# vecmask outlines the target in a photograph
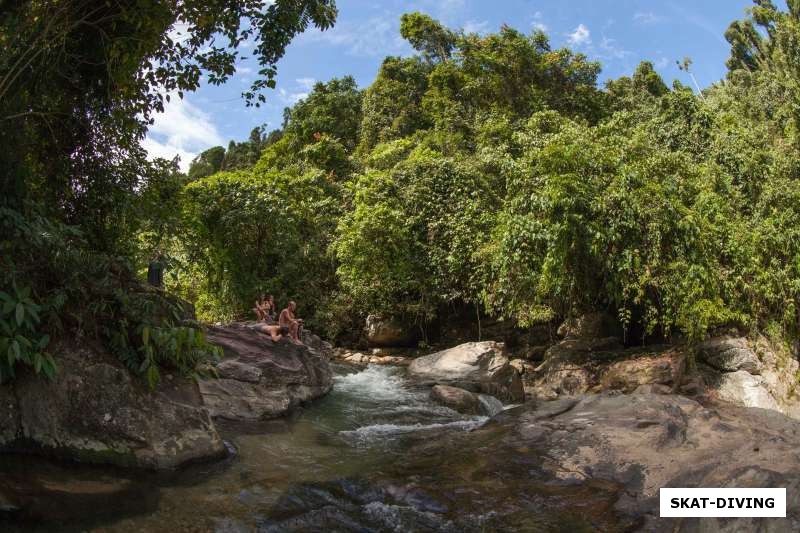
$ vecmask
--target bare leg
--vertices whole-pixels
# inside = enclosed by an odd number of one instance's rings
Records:
[[[290,336],[293,342],[297,344],[302,344],[300,340],[299,339],[298,331],[299,327],[299,323],[297,321],[293,321],[291,324],[290,329]]]

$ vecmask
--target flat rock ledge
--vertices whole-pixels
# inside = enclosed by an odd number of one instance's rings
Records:
[[[525,406],[500,415],[496,422],[506,430],[502,439],[492,444],[493,453],[501,457],[506,450],[519,454],[521,449],[538,458],[540,472],[554,484],[581,485],[597,480],[609,481],[616,485],[613,507],[616,512],[629,518],[635,530],[650,531],[798,531],[800,522],[800,423],[774,411],[713,402],[705,406],[691,399],[675,394],[655,394],[644,392],[628,395],[617,393],[592,394]],[[787,519],[740,518],[736,519],[693,518],[683,520],[658,518],[658,490],[662,487],[787,487]]]
[[[217,379],[200,380],[198,384],[203,404],[212,417],[238,421],[252,421],[281,417],[300,405],[325,395],[331,390],[333,382],[329,360],[332,355],[331,346],[309,332],[305,332],[303,339],[305,345],[297,345],[286,339],[275,342],[265,335],[253,329],[253,323],[237,323],[229,325],[208,327],[207,339],[222,348],[226,357],[217,364]]]

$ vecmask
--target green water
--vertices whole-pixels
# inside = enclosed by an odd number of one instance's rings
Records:
[[[540,453],[515,440],[513,414],[505,414],[506,422],[489,421],[486,417],[462,415],[432,403],[428,398],[429,389],[410,382],[399,367],[373,366],[363,369],[337,365],[333,392],[289,419],[251,425],[218,423],[219,430],[233,451],[229,459],[158,474],[61,463],[23,456],[0,456],[0,531],[194,532],[373,531],[568,531],[623,530],[611,509],[617,497],[616,487],[596,483],[565,487],[542,474]]]

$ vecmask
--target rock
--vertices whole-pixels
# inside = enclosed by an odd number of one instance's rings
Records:
[[[628,396],[590,395],[554,411],[542,412],[535,408],[528,408],[515,415],[501,415],[500,423],[510,428],[501,444],[482,442],[481,446],[492,448],[494,456],[503,457],[505,448],[547,450],[547,459],[541,467],[554,479],[564,483],[584,484],[598,479],[619,484],[623,497],[616,500],[615,511],[643,520],[642,530],[672,531],[677,522],[658,519],[658,490],[662,487],[798,487],[800,479],[800,423],[775,412],[718,405],[707,408],[692,400],[681,396],[642,393]],[[768,520],[726,519],[726,531],[765,529]],[[793,497],[786,516],[793,517],[790,522],[769,522],[770,527],[798,530],[800,499]],[[679,528],[693,531],[701,529],[685,522]],[[754,522],[762,527],[741,527]],[[512,464],[521,464],[519,458]]]
[[[706,340],[697,346],[698,358],[721,372],[733,372],[741,370],[754,374],[760,374],[762,364],[758,357],[750,348],[746,338],[736,338],[723,337]]]
[[[528,360],[535,361],[541,361],[544,357],[550,345],[537,345],[531,347],[526,355]]]
[[[432,388],[430,395],[431,399],[437,403],[459,412],[466,414],[478,414],[481,410],[481,404],[477,395],[473,393],[460,388],[446,385],[437,385]]]
[[[526,369],[526,362],[522,359],[513,359],[508,363],[520,374],[524,374]],[[533,367],[528,364],[527,366]]]
[[[780,407],[774,398],[765,387],[763,377],[755,376],[743,370],[722,374],[713,388],[718,399],[745,407],[757,407],[779,411]]]
[[[467,343],[432,354],[416,358],[409,366],[409,374],[414,377],[467,388],[475,387],[481,392],[492,395],[503,401],[512,403],[524,401],[524,391],[519,374],[510,364],[508,359],[503,353],[503,344],[489,341]]]
[[[417,336],[415,332],[405,324],[396,319],[382,317],[378,315],[369,315],[366,320],[365,330],[368,343],[374,347],[390,347],[411,346],[416,342]]]
[[[420,438],[399,454],[392,465],[383,465],[379,480],[353,490],[314,485],[315,491],[292,492],[282,508],[299,530],[336,529],[339,522],[330,522],[320,509],[344,510],[358,524],[337,529],[386,529],[362,519],[361,508],[404,509],[409,515],[391,514],[391,530],[495,531],[645,531],[649,532],[700,531],[800,531],[800,423],[776,412],[711,402],[706,405],[675,394],[651,394],[642,390],[636,394],[592,394],[537,404],[529,403],[497,414],[491,423],[468,432],[444,431],[431,438]],[[663,487],[787,487],[787,518],[659,518],[659,489]],[[448,525],[419,528],[419,516],[429,516],[431,510]]]
[[[216,367],[219,378],[252,383],[259,383],[263,375],[261,369],[255,366],[243,362],[236,359],[228,359],[220,362]]]
[[[654,383],[667,386],[674,390],[681,382],[685,369],[685,352],[679,348],[663,347],[605,351],[594,351],[593,347],[597,345],[597,340],[569,339],[563,341],[549,350],[544,362],[531,372],[527,372],[523,375],[527,394],[544,399],[551,399],[560,395],[577,395],[586,393],[613,390],[629,393],[641,385]]]
[[[737,405],[758,407],[777,410],[794,418],[800,418],[800,398],[797,393],[797,377],[800,365],[785,346],[771,342],[763,336],[759,335],[752,339],[728,336],[710,339],[701,344],[698,349],[703,387],[701,392]]]
[[[557,331],[557,335],[563,338],[570,339],[593,339],[613,337],[616,338],[621,338],[622,334],[622,329],[618,321],[613,317],[605,313],[599,312],[592,312],[576,317],[569,318],[563,322]]]
[[[650,383],[639,385],[633,392],[633,394],[671,394],[672,392],[671,387],[662,384],[654,383]]]
[[[56,348],[59,370],[52,382],[23,370],[11,384],[0,386],[0,399],[3,409],[0,419],[11,422],[0,431],[0,448],[16,451],[36,451],[80,461],[104,463],[124,466],[154,468],[173,468],[188,462],[222,456],[226,453],[225,446],[207,412],[198,404],[174,400],[166,387],[177,389],[177,384],[163,384],[155,391],[149,391],[143,382],[131,374],[115,356],[86,347],[80,348],[61,346]],[[195,388],[190,382],[181,379],[186,387]],[[13,392],[17,404],[10,399]]]
[[[402,355],[409,350],[402,347],[393,347],[389,348],[386,347],[382,348],[373,348],[370,353],[375,356],[397,356]]]
[[[319,397],[329,392],[332,386],[332,373],[328,359],[333,353],[332,349],[327,353],[326,343],[314,341],[304,345],[297,345],[286,339],[275,342],[265,335],[243,324],[234,324],[227,326],[216,326],[208,328],[207,337],[210,342],[223,348],[226,358],[217,365],[219,379],[200,380],[198,384],[203,404],[212,416],[233,420],[249,420],[268,419],[284,415],[301,404]],[[320,346],[323,352],[313,348],[312,344]],[[303,338],[311,339],[308,334]]]
[[[629,358],[613,362],[600,368],[598,379],[599,385],[599,390],[620,390],[624,392],[631,392],[641,386],[645,385],[654,384],[666,386],[668,390],[672,390],[678,386],[684,373],[685,359],[683,352],[676,350],[668,350],[657,354]]]
[[[316,351],[324,357],[330,360],[334,357],[334,351],[333,347],[329,342],[325,341],[304,327],[301,333],[301,341],[307,346]]]
[[[411,364],[412,359],[404,357],[396,356],[369,356],[368,362],[371,364],[404,366]]]

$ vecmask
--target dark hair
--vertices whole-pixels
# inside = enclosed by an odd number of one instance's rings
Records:
[[[287,335],[289,332],[289,328],[286,326],[280,326],[280,328],[279,330],[282,335]]]

